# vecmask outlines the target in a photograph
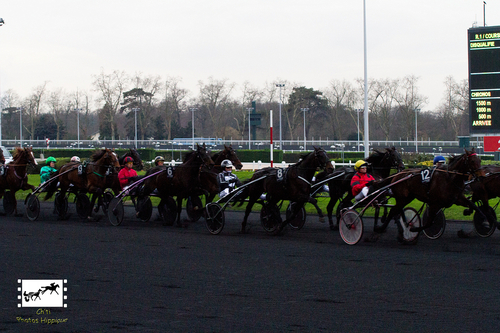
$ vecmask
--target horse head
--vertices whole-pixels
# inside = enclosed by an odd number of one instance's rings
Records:
[[[209,154],[205,144],[205,142],[201,147],[198,143],[197,146],[196,153],[196,157],[200,159],[202,163],[203,164],[210,169],[211,168],[213,167],[215,163],[213,161]]]
[[[481,165],[481,160],[477,155],[474,148],[470,151],[464,149],[465,153],[457,156],[451,156],[449,160],[449,170],[454,170],[459,172],[472,174],[476,176],[476,172],[480,169]]]
[[[394,146],[390,147],[392,148],[385,148],[386,152],[387,155],[388,153],[388,159],[390,162],[391,168],[396,168],[398,172],[400,172],[405,168],[403,160],[401,156]]]
[[[144,169],[144,165],[141,158],[139,154],[135,148],[130,148],[128,153],[123,156],[128,156],[132,157],[134,161],[134,165],[138,167],[141,171],[142,170]]]
[[[37,163],[32,150],[32,147],[26,147],[24,148],[26,159],[26,163],[34,167],[38,165],[38,163]]]
[[[235,151],[232,147],[232,145],[228,146],[224,145],[224,150],[219,153],[218,154],[218,161],[213,161],[216,163],[220,164],[223,160],[227,159],[231,161],[236,170],[241,170],[243,166],[241,162],[237,156]]]
[[[328,165],[329,164],[333,172],[333,167],[330,160],[327,155],[325,150],[324,150],[320,147],[314,147],[314,155],[315,161],[318,167],[322,169],[327,169]]]
[[[0,148],[0,162],[1,164],[5,164],[5,158],[3,152],[2,148],[1,150]]]

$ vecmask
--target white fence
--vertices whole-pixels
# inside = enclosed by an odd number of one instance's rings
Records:
[[[272,166],[271,165],[271,163],[265,163],[261,161],[253,161],[251,162],[241,162],[243,166],[242,170],[251,170],[253,171]],[[347,166],[354,166],[354,162],[350,161],[346,163],[336,163],[335,161],[331,161],[332,164],[334,168],[338,167]],[[287,167],[291,164],[294,164],[292,163],[288,163],[284,161],[280,163],[273,163],[273,167],[278,168],[283,167]],[[166,163],[173,166],[178,165],[179,165],[183,162],[171,160],[173,161]]]

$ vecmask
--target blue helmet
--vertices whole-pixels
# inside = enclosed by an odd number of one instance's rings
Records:
[[[434,165],[440,162],[445,163],[446,163],[446,161],[444,157],[440,155],[437,156],[436,155],[433,161],[433,163]]]

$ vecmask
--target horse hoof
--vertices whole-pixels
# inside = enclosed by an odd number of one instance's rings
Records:
[[[375,225],[374,228],[374,232],[378,233],[382,233],[386,231],[386,228],[382,227],[384,226]]]
[[[16,217],[21,217],[24,215],[21,213],[13,215]]]
[[[463,215],[466,216],[468,216],[472,214],[472,210],[470,209],[466,209],[463,211]]]
[[[324,223],[325,222],[325,218],[321,216],[320,218],[319,216],[319,221],[320,223]]]
[[[337,224],[333,225],[332,223],[330,226],[330,230],[334,231],[338,231],[339,229],[339,225]]]

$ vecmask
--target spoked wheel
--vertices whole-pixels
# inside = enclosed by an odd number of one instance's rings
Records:
[[[490,236],[495,232],[496,223],[492,224],[483,215],[478,212],[475,212],[473,220],[475,230],[478,235],[485,238]],[[488,217],[494,218],[496,221],[496,214],[494,210],[491,206],[488,206],[488,209],[485,209],[484,206],[479,206],[479,209]]]
[[[282,221],[279,209],[277,205],[273,205],[266,202],[262,207],[260,214],[261,224],[266,232],[272,235],[276,235],[281,232],[280,227]]]
[[[405,244],[416,244],[419,236],[419,232],[410,231],[410,228],[415,227],[421,227],[421,220],[418,213],[413,207],[408,207],[403,210],[403,214],[401,214],[397,223],[398,227],[398,242]]]
[[[80,218],[85,219],[90,215],[91,205],[90,201],[88,197],[85,193],[78,193],[76,196],[75,201],[76,209],[77,213]]]
[[[164,222],[164,224],[169,226],[173,225],[176,219],[177,215],[177,206],[175,200],[171,197],[170,196],[166,198],[168,199],[161,199],[161,200],[158,206],[158,210],[161,217]]]
[[[104,214],[107,215],[107,211],[110,203],[114,196],[111,192],[104,192],[102,195],[102,209]]]
[[[194,222],[198,221],[201,217],[203,213],[203,205],[201,200],[200,197],[196,196],[189,196],[187,201],[186,208],[187,214],[189,218],[192,222]]]
[[[148,222],[150,219],[152,215],[153,209],[152,203],[150,197],[143,197],[138,199],[137,206],[139,211],[137,217],[143,222]]]
[[[306,212],[304,207],[303,205],[297,214],[293,219],[289,220],[291,218],[293,210],[297,204],[296,202],[290,202],[290,203],[287,208],[286,213],[286,219],[290,221],[289,222],[289,225],[294,229],[300,230],[304,225],[306,220]]]
[[[364,228],[362,218],[355,209],[349,209],[342,214],[339,224],[339,229],[341,237],[347,245],[354,245],[358,243],[362,237]]]
[[[107,215],[109,220],[112,225],[117,226],[121,224],[123,220],[124,214],[124,206],[122,201],[121,198],[113,198],[110,203],[108,208]]]
[[[434,219],[433,224],[429,227],[423,230],[424,235],[428,238],[433,240],[438,238],[442,236],[445,230],[446,226],[446,220],[445,215],[442,209],[436,214]],[[425,226],[429,218],[429,212],[428,207],[424,212],[422,216],[422,225]]]
[[[68,209],[68,200],[66,196],[67,195],[61,195],[61,193],[57,192],[55,196],[54,204],[55,212],[59,217],[65,217],[67,213]]]
[[[15,210],[17,202],[16,201],[15,194],[11,191],[6,191],[4,195],[3,201],[3,205],[4,209],[6,215],[11,215]]]
[[[219,234],[222,230],[224,226],[225,222],[225,216],[224,212],[219,204],[215,203],[209,203],[206,208],[206,226],[210,233],[215,235]]]
[[[39,200],[37,196],[33,194],[29,194],[25,201],[25,208],[27,216],[30,221],[34,221],[38,218],[40,211],[40,204]]]

